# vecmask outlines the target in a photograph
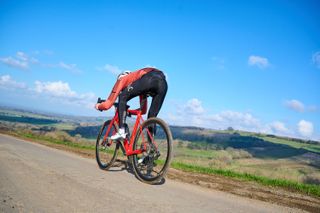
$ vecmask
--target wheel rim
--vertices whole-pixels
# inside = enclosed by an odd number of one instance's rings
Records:
[[[138,134],[134,145],[134,149],[143,149],[146,151],[141,154],[135,155],[133,159],[134,159],[134,165],[137,173],[139,177],[146,181],[152,181],[161,178],[167,166],[169,160],[170,148],[170,139],[163,126],[158,123],[150,122],[148,125],[148,123],[142,127],[142,131],[139,131],[140,134]]]
[[[114,161],[116,157],[118,148],[117,143],[118,142],[110,140],[110,138],[116,131],[116,127],[112,126],[111,130],[109,131],[107,135],[106,140],[104,140],[109,123],[108,121],[103,127],[103,129],[101,129],[100,133],[97,139],[96,148],[96,155],[97,161],[100,167],[104,169],[106,169],[110,167]]]

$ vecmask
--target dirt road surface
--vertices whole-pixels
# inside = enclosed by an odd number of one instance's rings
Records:
[[[41,145],[28,142],[0,134],[0,212],[131,212],[247,212],[301,212],[301,210],[280,206],[252,199],[237,196],[224,192],[207,189],[193,185],[166,179],[165,183],[158,185],[150,185],[142,183],[136,179],[134,175],[125,170],[107,171],[100,170],[94,160],[81,157],[77,155]]]

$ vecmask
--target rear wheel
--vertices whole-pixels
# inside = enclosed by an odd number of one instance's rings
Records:
[[[117,132],[118,128],[114,123],[112,125],[109,131],[108,130],[109,125],[111,121],[112,120],[109,120],[105,122],[101,128],[97,138],[96,145],[96,159],[98,164],[101,169],[105,169],[106,170],[110,168],[114,162],[116,160],[119,147],[118,141],[114,141],[110,140],[110,137]]]
[[[166,123],[162,120],[158,118],[150,118],[143,123],[137,133],[133,146],[133,150],[143,150],[142,154],[133,155],[132,160],[133,168],[136,175],[141,181],[152,184],[161,181],[165,175],[167,171],[170,164],[171,159],[172,147],[172,135],[170,130]]]

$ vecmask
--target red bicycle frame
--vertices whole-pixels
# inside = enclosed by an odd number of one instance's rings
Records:
[[[124,148],[125,155],[129,156],[131,155],[140,154],[144,152],[145,150],[145,145],[143,149],[141,149],[133,150],[133,142],[134,142],[139,126],[141,129],[141,124],[144,120],[142,116],[143,115],[141,110],[135,109],[137,110],[130,110],[128,109],[127,111],[128,115],[133,115],[137,116],[129,142],[127,138],[126,137],[123,141],[123,147],[121,148]],[[109,125],[103,139],[104,142],[107,141],[108,134],[110,131],[114,123],[115,123],[119,124],[118,111],[116,107],[116,112]],[[108,141],[108,145],[112,145],[113,141],[111,139],[109,143]],[[152,138],[150,133],[148,130],[148,135]],[[143,133],[142,136],[143,141],[145,141],[144,138]]]

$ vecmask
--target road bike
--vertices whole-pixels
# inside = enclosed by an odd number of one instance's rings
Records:
[[[130,136],[130,131],[128,125],[125,125],[125,129],[127,134],[125,139],[119,140],[112,140],[109,138],[118,131],[119,118],[118,117],[118,103],[114,103],[115,111],[114,117],[103,124],[98,135],[96,143],[96,159],[98,164],[101,169],[108,170],[113,164],[116,161],[119,149],[120,148],[124,155],[128,157],[128,162],[132,167],[135,174],[138,179],[144,182],[152,184],[160,182],[166,174],[170,165],[172,154],[172,135],[169,127],[161,118],[154,117],[144,120],[142,110],[139,109],[131,110],[127,104],[127,117],[136,116],[135,122],[132,128],[132,133]],[[106,101],[99,98],[97,104]]]

